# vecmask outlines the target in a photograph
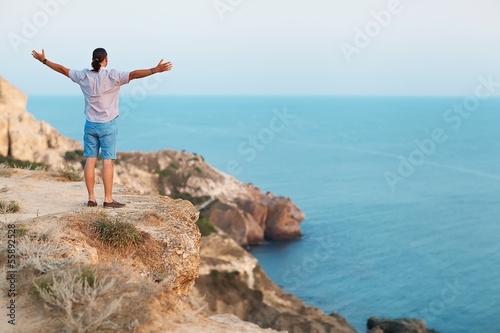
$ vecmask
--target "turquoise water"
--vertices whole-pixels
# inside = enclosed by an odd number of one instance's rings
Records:
[[[328,313],[334,310],[342,315],[362,333],[369,316],[416,317],[425,320],[428,326],[442,332],[500,332],[500,180],[499,99],[486,100],[467,118],[446,112],[456,104],[462,104],[463,98],[249,97],[149,97],[137,103],[129,98],[122,98],[119,122],[119,151],[137,150],[148,151],[169,148],[199,153],[214,167],[237,176],[242,181],[251,182],[263,190],[290,197],[307,214],[302,226],[304,237],[300,240],[268,243],[251,250],[270,277],[283,288]],[[32,96],[28,102],[28,110],[40,120],[46,120],[62,133],[77,140],[81,140],[84,119],[82,97]]]

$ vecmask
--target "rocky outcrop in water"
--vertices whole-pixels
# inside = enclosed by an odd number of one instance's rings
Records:
[[[375,317],[371,317],[367,322],[367,333],[439,333],[432,329],[427,329],[424,321],[415,319],[389,319],[385,318],[381,319]]]
[[[52,126],[45,122],[39,122],[30,114],[26,110],[27,97],[22,92],[0,77],[0,155],[11,157],[15,159],[48,164],[55,168],[62,168],[65,164],[64,155],[66,151],[81,149],[81,144],[62,135],[55,130]]]

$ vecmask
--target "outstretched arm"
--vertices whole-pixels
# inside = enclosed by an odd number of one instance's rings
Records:
[[[129,77],[129,81],[136,79],[143,78],[153,74],[171,70],[172,66],[172,62],[163,63],[163,58],[156,67],[150,69],[138,70],[136,70],[130,73]]]
[[[41,54],[37,52],[33,49],[32,54],[33,57],[43,63],[45,59],[45,64],[52,69],[68,77],[69,77],[69,69],[64,67],[64,66],[54,63],[50,61],[45,58],[44,49],[42,49],[42,53]]]

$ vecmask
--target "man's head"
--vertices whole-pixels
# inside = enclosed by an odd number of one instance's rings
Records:
[[[107,63],[108,63],[106,50],[103,48],[98,48],[93,51],[92,59],[92,63],[91,63],[93,70],[97,72],[102,67],[100,66],[106,67]]]

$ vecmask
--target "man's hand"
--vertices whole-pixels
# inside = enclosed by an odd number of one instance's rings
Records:
[[[163,58],[156,67],[154,72],[156,73],[161,72],[168,71],[172,69],[172,64],[171,62],[163,63],[163,59],[164,60]]]
[[[137,70],[130,72],[129,77],[129,81],[146,77],[153,74],[171,70],[172,68],[172,64],[171,62],[163,63],[163,58],[156,67],[148,69],[142,70]]]
[[[68,69],[63,66],[50,61],[46,61],[46,65],[50,68],[57,72],[58,72],[68,77],[69,77],[69,69]],[[32,56],[36,59],[42,62],[46,59],[44,51],[44,49],[42,49],[42,53],[41,54],[37,52],[34,49],[32,52]]]
[[[41,62],[46,59],[45,56],[44,49],[42,49],[42,53],[41,54],[37,52],[34,50],[32,51],[32,55],[33,57]]]

